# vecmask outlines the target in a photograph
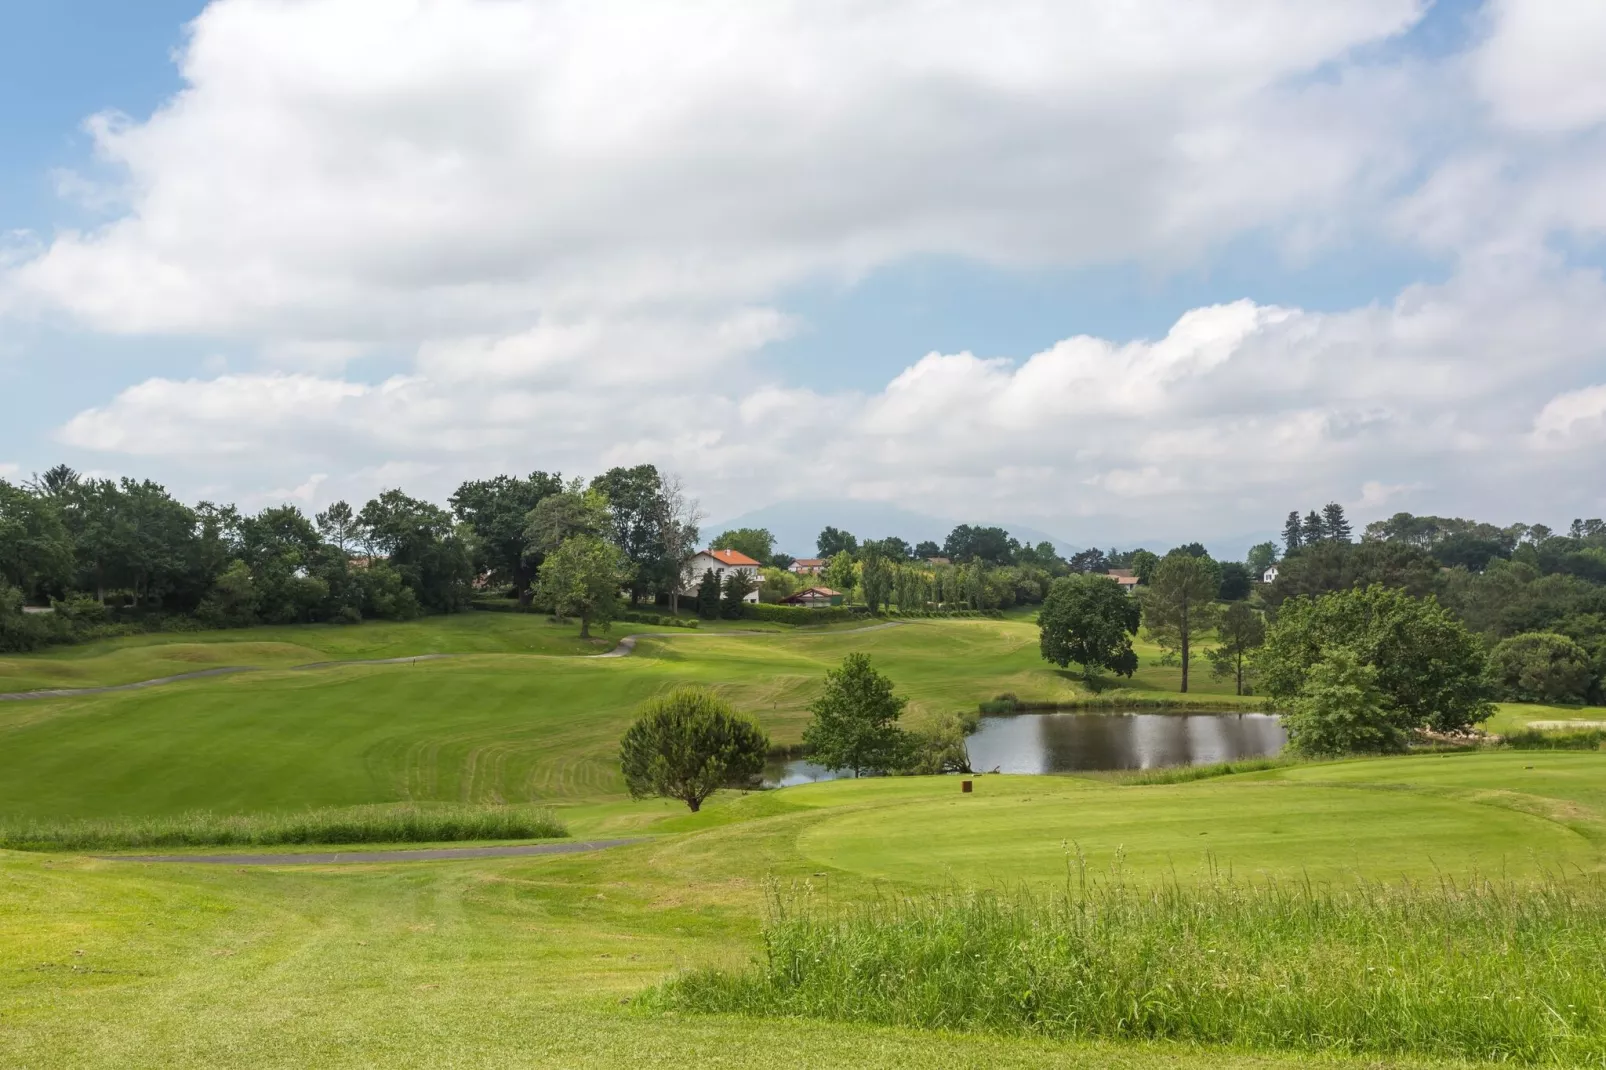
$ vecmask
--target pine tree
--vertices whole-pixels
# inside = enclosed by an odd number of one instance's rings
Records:
[[[1296,510],[1289,513],[1283,529],[1283,537],[1285,544],[1285,555],[1291,555],[1301,548],[1302,542],[1302,531],[1300,517]]]
[[[872,667],[868,655],[857,653],[847,655],[839,669],[827,671],[824,691],[808,706],[813,716],[802,737],[812,760],[830,769],[852,769],[856,777],[867,771],[885,772],[898,768],[908,755],[910,740],[896,723],[908,699],[895,695],[891,681]]]
[[[696,597],[696,607],[699,617],[706,619],[715,619],[719,617],[721,586],[720,574],[723,570],[708,569],[703,574],[698,587]]]
[[[1311,546],[1325,539],[1325,526],[1321,515],[1312,509],[1304,519],[1302,529],[1302,540],[1305,546]]]
[[[719,602],[719,615],[729,619],[739,619],[742,615],[742,608],[747,595],[754,590],[754,584],[747,574],[740,569],[733,569],[724,581]]]
[[[1324,507],[1322,520],[1324,536],[1329,540],[1350,543],[1352,535],[1352,528],[1346,517],[1342,505],[1336,502],[1330,502]]]

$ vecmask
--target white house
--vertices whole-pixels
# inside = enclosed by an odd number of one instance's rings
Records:
[[[1275,582],[1278,575],[1278,566],[1272,563],[1264,572],[1261,577],[1261,582],[1267,584]]]
[[[823,559],[796,559],[790,567],[790,571],[797,575],[817,575],[823,572],[829,562]]]
[[[683,582],[682,595],[695,595],[705,573],[716,570],[723,585],[726,574],[732,571],[740,571],[748,577],[751,589],[743,600],[754,604],[759,601],[758,590],[761,566],[759,562],[737,551],[722,550],[701,550],[690,561],[683,572]]]

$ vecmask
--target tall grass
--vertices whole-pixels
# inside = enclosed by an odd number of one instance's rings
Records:
[[[74,850],[222,845],[341,844],[499,840],[566,837],[567,829],[549,809],[524,806],[497,806],[400,804],[317,809],[285,814],[225,815],[199,811],[175,816],[0,823],[0,848],[27,850]]]
[[[1589,729],[1550,731],[1527,728],[1508,733],[1502,739],[1503,744],[1515,749],[1540,750],[1599,750],[1606,741],[1606,729]]]
[[[1606,888],[1596,877],[1526,886],[1485,882],[1416,886],[1211,883],[1135,888],[1115,883],[1069,888],[1059,895],[953,893],[822,911],[810,899],[775,896],[764,934],[765,956],[746,972],[697,971],[678,976],[647,995],[646,1005],[701,1011],[808,1017],[942,1029],[1088,1038],[1162,1039],[1255,1049],[1439,1057],[1606,1067]]]

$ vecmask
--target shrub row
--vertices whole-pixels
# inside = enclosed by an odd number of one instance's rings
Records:
[[[767,604],[742,603],[742,619],[794,625],[825,624],[859,620],[870,616],[868,608],[860,606],[809,607]]]
[[[924,619],[970,618],[1003,619],[1003,613],[998,610],[950,609],[929,610],[907,609],[893,609],[889,608],[884,611],[885,616]]]
[[[616,619],[622,622],[664,627],[689,628],[699,628],[699,619],[692,617],[680,617],[639,612],[635,611],[626,611],[619,614]]]
[[[0,825],[0,848],[23,850],[76,850],[228,845],[337,844],[496,840],[567,837],[567,829],[548,808],[501,806],[402,804],[316,809],[287,814],[227,815],[200,812],[164,817],[19,822]]]

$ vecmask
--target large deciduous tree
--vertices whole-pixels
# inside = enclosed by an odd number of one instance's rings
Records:
[[[1040,649],[1043,658],[1062,667],[1074,662],[1082,666],[1084,678],[1090,681],[1103,669],[1130,678],[1137,669],[1137,657],[1130,641],[1140,625],[1140,609],[1135,599],[1125,593],[1112,578],[1077,573],[1054,581],[1039,613]]]
[[[944,544],[944,554],[956,562],[978,559],[992,565],[1012,565],[1020,544],[1001,528],[961,524],[954,528],[947,537]]]
[[[1418,599],[1401,590],[1374,585],[1364,589],[1335,592],[1315,598],[1295,598],[1283,603],[1254,662],[1265,694],[1285,703],[1302,695],[1313,668],[1338,648],[1352,651],[1360,662],[1375,669],[1386,712],[1401,724],[1447,732],[1463,731],[1492,715],[1493,708],[1488,700],[1487,661],[1483,645],[1432,596]]]
[[[828,525],[820,532],[816,544],[818,553],[822,559],[830,559],[842,553],[855,554],[859,548],[858,540],[850,533]]]
[[[1254,545],[1248,552],[1245,563],[1252,581],[1259,581],[1267,569],[1277,562],[1279,554],[1275,543],[1268,541]]]
[[[1184,551],[1173,551],[1158,563],[1142,597],[1144,624],[1156,642],[1179,657],[1181,668],[1181,693],[1188,692],[1193,642],[1213,629],[1216,621],[1214,602],[1219,586],[1219,574],[1214,562],[1207,557],[1194,556]]]
[[[723,532],[710,543],[711,549],[724,549],[737,551],[757,561],[761,566],[771,564],[775,539],[773,535],[767,528],[740,528]]]
[[[371,553],[386,557],[425,608],[437,612],[454,612],[467,608],[475,575],[473,533],[467,525],[457,526],[448,511],[395,489],[386,491],[364,505],[358,516],[364,542]]]
[[[630,563],[630,575],[626,585],[634,603],[650,592],[664,590],[679,582],[680,562],[671,559],[663,537],[668,506],[661,477],[655,465],[644,464],[628,468],[616,467],[592,479],[591,487],[605,495],[609,504],[613,528],[611,540],[623,552]]]
[[[502,474],[487,480],[466,481],[448,499],[455,516],[475,532],[479,560],[475,563],[494,582],[508,585],[522,606],[529,604],[531,584],[543,557],[539,552],[532,554],[526,534],[530,513],[545,499],[563,492],[563,484],[559,474],[534,471],[526,479]]]
[[[42,590],[64,584],[71,578],[74,567],[73,546],[56,501],[52,497],[33,493],[0,479],[0,586],[9,584],[27,595],[36,595]]]
[[[609,503],[605,495],[598,489],[586,489],[581,480],[575,479],[560,492],[543,498],[526,516],[523,533],[526,557],[539,562],[569,539],[579,535],[588,535],[604,538],[611,534],[613,526]]]
[[[768,738],[751,719],[738,715],[729,704],[703,688],[682,688],[644,703],[620,743],[620,762],[627,786],[634,799],[656,796],[680,799],[695,813],[715,790],[725,787],[750,788],[762,771],[768,748]]]
[[[572,537],[546,556],[538,574],[541,597],[552,605],[557,616],[576,616],[580,622],[580,638],[589,638],[592,624],[608,625],[617,613],[619,591],[629,580],[632,574],[631,564],[619,548],[595,535],[582,534]]]
[[[812,760],[830,769],[851,769],[856,777],[865,772],[894,770],[902,766],[908,756],[909,740],[897,723],[907,700],[894,694],[892,681],[872,667],[868,654],[856,653],[847,655],[839,669],[827,671],[825,689],[808,707],[814,717],[804,731],[804,742]]]

